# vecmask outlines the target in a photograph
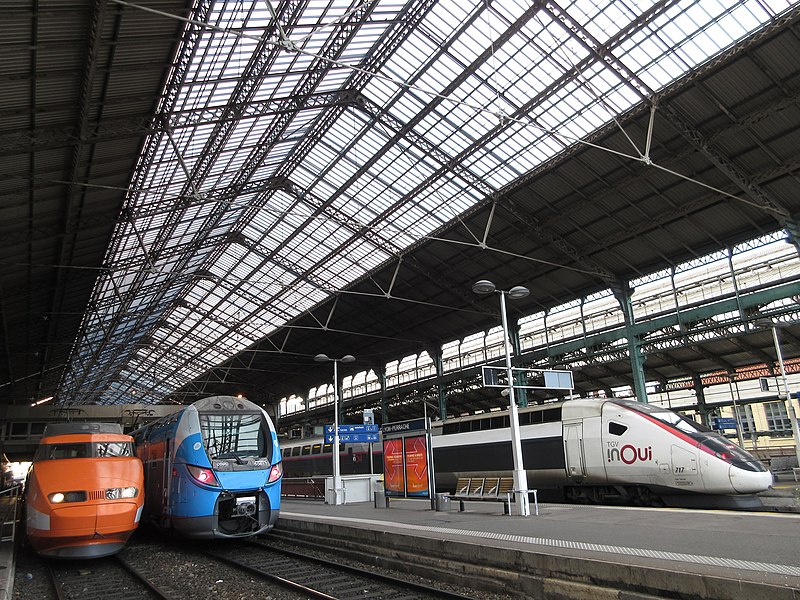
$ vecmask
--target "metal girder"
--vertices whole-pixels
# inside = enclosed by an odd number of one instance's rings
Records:
[[[243,120],[288,113],[329,108],[340,105],[353,95],[348,90],[313,93],[304,98],[293,96],[282,98],[247,102],[232,106],[202,107],[196,109],[143,115],[92,122],[87,121],[85,132],[77,132],[74,127],[40,128],[32,132],[0,135],[0,156],[17,154],[22,151],[40,151],[72,146],[94,144],[132,137],[139,137],[201,126],[237,124]]]
[[[182,51],[177,58],[173,70],[172,85],[168,85],[160,107],[161,111],[169,111],[175,106],[179,85],[188,71],[190,59],[198,42],[202,29],[197,23],[207,19],[213,0],[200,0],[196,3],[192,18],[185,30],[182,42]],[[73,400],[89,375],[90,365],[78,371],[76,363],[81,361],[81,351],[86,335],[85,324],[77,334],[77,341],[57,394],[62,402],[69,402]],[[131,187],[135,190],[143,189],[143,183],[149,167],[153,160],[160,142],[159,136],[151,136],[143,151],[141,164],[146,166],[136,170]],[[106,256],[114,256],[118,253],[121,236],[113,236]],[[95,379],[101,376],[99,372],[94,375]],[[116,320],[112,318],[112,327]]]
[[[700,131],[693,127],[677,108],[671,105],[662,105],[662,109],[666,114],[670,122],[679,132],[688,141],[724,175],[751,199],[756,206],[773,213],[782,220],[788,217],[789,213],[785,207],[781,206],[758,186],[730,160],[720,154],[713,152],[707,139]]]
[[[248,71],[239,80],[236,91],[233,95],[233,100],[227,107],[230,112],[239,104],[248,101],[257,88],[255,82],[260,80],[259,76],[275,57],[277,50],[266,52],[268,44],[265,40],[259,44],[259,49],[254,53],[255,57],[248,66]],[[211,159],[216,157],[222,149],[222,145],[232,132],[233,121],[228,120],[218,124],[193,172],[188,176],[183,195],[187,195],[199,187],[199,182],[211,167]],[[166,223],[162,224],[155,242],[150,245],[150,256],[157,255],[164,247],[179,221],[183,211],[177,210],[170,214]],[[194,239],[202,239],[210,229],[211,224],[217,221],[223,215],[224,207],[220,206],[204,219],[208,225],[201,228]],[[143,285],[146,274],[137,275],[138,283],[134,284],[129,296],[131,302],[139,289]],[[240,181],[248,179],[256,165],[251,165],[251,169],[244,173],[240,173]],[[288,124],[289,118],[282,118],[277,129],[284,129]],[[174,77],[172,81],[177,94],[178,79]],[[299,10],[290,16],[294,19],[299,18]],[[183,264],[187,264],[190,257],[186,256]],[[313,80],[319,78],[321,74],[314,74]],[[140,163],[146,166],[139,171],[146,171],[147,163]],[[114,238],[119,241],[123,236],[118,235]],[[276,127],[270,131],[274,135]],[[84,370],[84,377],[89,373]],[[163,294],[167,289],[161,289]],[[82,384],[78,381],[78,388]],[[262,154],[267,150],[261,150]],[[268,148],[272,145],[266,144]]]
[[[555,2],[545,1],[539,3],[542,9],[547,11],[555,22],[560,23],[569,34],[599,62],[611,68],[623,83],[644,101],[653,97],[653,91],[642,80],[613,54],[611,48],[619,42],[615,37],[606,44],[602,44],[596,39],[577,21]],[[676,0],[658,2],[635,20],[631,29],[640,29],[674,5],[680,3]]]

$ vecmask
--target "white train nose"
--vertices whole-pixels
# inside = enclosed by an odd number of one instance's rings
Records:
[[[729,467],[729,475],[732,487],[738,493],[757,493],[769,489],[773,482],[773,477],[771,471],[757,471],[759,472],[745,470],[734,466]]]

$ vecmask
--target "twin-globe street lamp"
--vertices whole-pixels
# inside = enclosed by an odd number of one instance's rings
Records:
[[[486,280],[481,280],[474,283],[472,287],[473,292],[483,295],[498,293],[500,297],[500,302],[504,342],[506,367],[508,383],[509,411],[514,469],[513,473],[515,500],[520,516],[530,516],[530,508],[528,496],[527,477],[522,460],[521,439],[517,406],[515,401],[514,386],[505,300],[506,296],[511,299],[520,299],[529,295],[529,289],[522,286],[515,286],[508,290],[497,290],[493,282]]]
[[[777,330],[780,325],[768,318],[763,318],[755,321],[754,325],[765,328],[769,327],[772,331],[774,345],[779,365],[787,406],[787,410],[795,445],[795,452],[798,462],[798,467],[800,467],[800,434],[797,420],[790,392],[778,335]]]
[[[348,363],[356,361],[355,356],[349,355],[345,355],[340,358],[331,358],[322,352],[314,357],[315,362],[334,362],[334,375],[333,379],[334,387],[334,422],[333,445],[333,473],[334,505],[338,505],[342,504],[341,490],[342,492],[340,467],[339,436],[338,432],[339,422],[338,397],[338,362]]]

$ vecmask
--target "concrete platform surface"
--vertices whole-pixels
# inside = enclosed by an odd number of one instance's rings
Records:
[[[430,500],[392,499],[388,508],[377,508],[375,502],[332,506],[317,500],[283,499],[280,519],[332,524],[366,530],[417,536],[421,544],[428,540],[456,540],[485,547],[510,548],[528,552],[664,570],[673,575],[688,574],[730,580],[732,587],[747,582],[773,585],[793,591],[787,597],[800,599],[800,514],[747,512],[545,504],[539,504],[539,515],[526,517],[503,515],[502,503],[466,502],[466,512],[458,512],[458,503],[452,503],[449,511],[435,511]]]

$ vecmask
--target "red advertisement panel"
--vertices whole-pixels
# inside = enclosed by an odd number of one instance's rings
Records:
[[[383,440],[384,483],[386,496],[405,496],[405,480],[403,466],[403,447],[402,438]]]
[[[425,436],[418,436],[416,437],[405,437],[406,486],[408,496],[412,497],[428,497],[429,493],[429,489],[427,455],[427,450]]]

